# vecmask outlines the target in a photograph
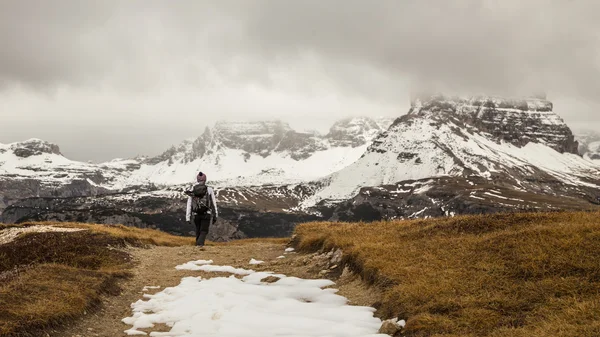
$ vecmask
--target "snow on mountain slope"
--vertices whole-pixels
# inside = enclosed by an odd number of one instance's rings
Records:
[[[67,181],[78,173],[85,172],[92,173],[98,169],[93,165],[70,160],[64,157],[60,152],[58,146],[38,139],[31,139],[21,142],[6,144],[0,144],[0,175],[11,175],[41,179],[45,179],[61,181]]]
[[[366,149],[370,141],[381,131],[385,121],[366,118],[353,118],[336,123],[328,135],[297,132],[281,121],[251,122],[219,122],[212,128],[207,128],[201,136],[192,140],[187,140],[156,157],[149,158],[117,159],[99,164],[91,164],[69,160],[62,155],[58,146],[35,138],[14,144],[0,144],[0,183],[10,184],[11,189],[20,189],[12,181],[34,179],[50,189],[77,181],[84,181],[92,187],[116,190],[142,185],[171,185],[184,184],[193,181],[197,172],[201,170],[207,172],[212,184],[233,186],[293,183],[317,179],[343,168],[358,159]]]
[[[295,183],[319,178],[345,167],[357,159],[366,149],[366,145],[354,148],[344,147],[336,147],[314,152],[311,156],[303,160],[294,160],[288,152],[270,154],[267,158],[257,154],[250,154],[240,149],[221,149],[190,162],[184,162],[176,161],[172,162],[164,161],[154,165],[142,164],[139,170],[134,171],[122,182],[129,185],[142,184],[150,182],[161,185],[169,185],[187,183],[193,180],[199,170],[206,172],[212,184],[235,186]]]
[[[579,152],[583,157],[588,159],[594,161],[600,162],[600,132],[592,130],[576,130],[576,138],[579,143]]]
[[[392,184],[402,181],[447,176],[477,176],[491,179],[500,174],[510,177],[515,188],[527,189],[528,179],[534,176],[549,176],[568,184],[597,187],[600,170],[599,166],[573,152],[573,137],[570,131],[558,116],[551,111],[551,103],[541,100],[512,101],[495,98],[485,99],[461,99],[435,96],[426,100],[416,100],[408,114],[396,120],[392,126],[373,140],[372,144],[361,158],[347,167],[323,179],[324,187],[313,196],[304,202],[303,206],[311,206],[322,200],[341,200],[351,198],[362,187]]]
[[[355,147],[364,145],[368,143],[381,132],[386,130],[391,124],[391,120],[386,126],[385,120],[382,119],[376,120],[364,117],[359,117],[357,118],[349,118],[338,121],[330,128],[329,132],[326,136],[326,139],[334,146],[348,146]]]
[[[364,153],[369,143],[376,135],[384,130],[385,121],[376,122],[369,118],[354,118],[343,120],[334,124],[328,134],[324,136],[294,131],[285,123],[279,121],[259,122],[218,122],[213,129],[207,128],[199,138],[193,141],[187,141],[155,158],[151,158],[141,163],[140,169],[134,171],[121,182],[125,185],[149,183],[164,185],[185,183],[193,180],[197,171],[206,171],[213,184],[235,186],[295,183],[317,179],[339,170],[352,163]]]

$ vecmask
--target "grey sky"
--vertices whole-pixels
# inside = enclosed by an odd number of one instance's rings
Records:
[[[0,1],[0,142],[5,143],[35,137],[57,142],[69,158],[98,160],[158,153],[170,145],[195,136],[218,119],[281,118],[301,128],[326,129],[335,119],[349,115],[401,115],[407,111],[410,90],[417,85],[434,85],[447,90],[505,94],[521,94],[543,89],[555,104],[555,110],[573,126],[591,126],[600,130],[599,98],[600,86],[599,58],[600,21],[596,19],[600,2],[592,0],[431,0],[379,1],[338,0],[162,1],[146,0],[50,1]]]

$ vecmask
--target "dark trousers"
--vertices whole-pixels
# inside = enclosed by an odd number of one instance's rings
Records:
[[[208,234],[212,218],[210,214],[205,214],[203,215],[195,215],[194,220],[196,231],[196,246],[204,246],[206,238]]]

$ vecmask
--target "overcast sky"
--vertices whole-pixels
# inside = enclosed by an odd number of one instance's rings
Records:
[[[234,1],[74,0],[5,0],[0,2],[0,143],[7,143],[36,137],[60,144],[63,153],[72,159],[98,161],[141,154],[155,155],[184,139],[198,136],[205,127],[220,119],[283,119],[300,128],[326,129],[337,118],[356,115],[399,116],[408,110],[410,90],[417,84],[433,84],[452,90],[511,95],[545,89],[557,112],[573,127],[588,126],[600,130],[600,19],[600,1],[592,0],[325,0],[238,0]]]

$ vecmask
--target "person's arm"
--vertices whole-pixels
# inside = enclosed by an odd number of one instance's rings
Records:
[[[186,222],[190,222],[191,220],[191,215],[192,201],[192,197],[188,197],[187,205],[186,210]]]
[[[191,220],[192,199],[192,197],[187,193],[191,191],[191,188],[188,189],[184,191],[188,194],[188,197],[186,209],[186,222],[190,222]]]
[[[217,203],[216,201],[214,189],[211,188],[210,192],[211,200],[211,204],[212,212],[214,216],[215,219],[218,218],[218,212]]]

